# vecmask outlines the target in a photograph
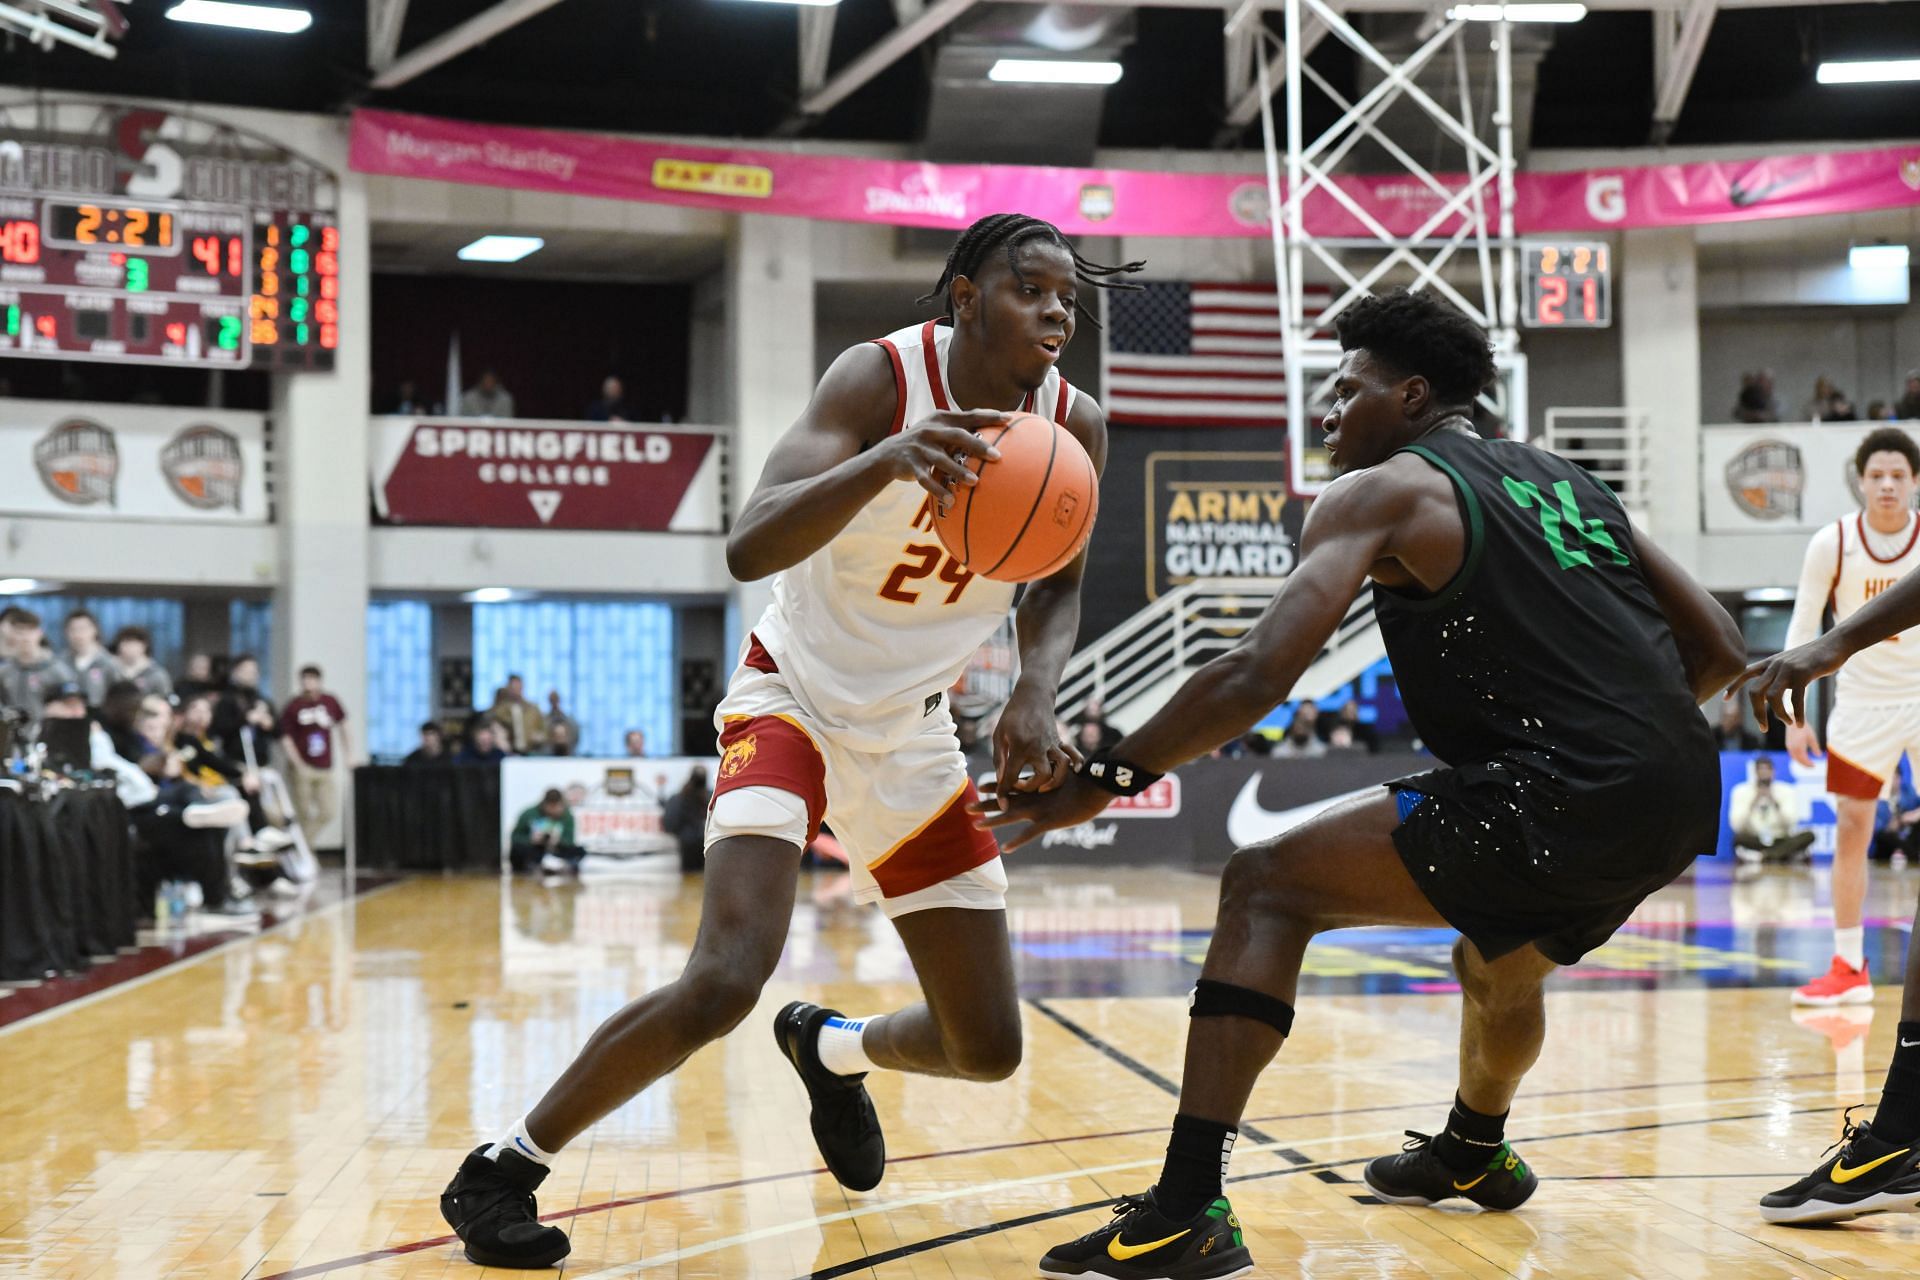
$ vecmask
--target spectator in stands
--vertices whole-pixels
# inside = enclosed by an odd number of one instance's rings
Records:
[[[1773,375],[1770,370],[1762,369],[1742,375],[1741,385],[1732,414],[1735,421],[1746,423],[1769,423],[1781,421],[1782,410],[1774,391]]]
[[[696,765],[689,772],[686,782],[663,806],[662,828],[674,837],[678,845],[682,873],[703,871],[706,815],[712,799],[705,766]]]
[[[1338,746],[1356,747],[1368,753],[1376,753],[1379,749],[1379,737],[1375,727],[1362,721],[1358,699],[1350,698],[1333,717],[1320,717],[1316,724],[1316,734],[1331,747]],[[1335,743],[1336,735],[1344,737],[1344,742]]]
[[[500,728],[503,745],[513,754],[534,754],[544,746],[547,730],[545,718],[524,694],[524,682],[519,674],[510,674],[505,685],[497,691],[488,715]]]
[[[419,745],[404,758],[403,765],[407,767],[428,767],[451,763],[451,758],[446,749],[443,727],[436,721],[430,720],[421,724]]]
[[[558,724],[548,723],[547,738],[542,754],[555,757],[571,757],[577,753],[570,720]]]
[[[644,731],[640,729],[631,729],[625,733],[625,754],[631,758],[644,758],[646,754],[646,739]]]
[[[1788,861],[1804,857],[1815,838],[1814,833],[1799,830],[1803,818],[1797,797],[1791,788],[1775,783],[1773,760],[1763,754],[1753,758],[1751,779],[1736,784],[1729,799],[1729,824],[1734,834],[1736,855],[1743,862]]]
[[[516,415],[513,395],[502,386],[495,371],[487,368],[481,375],[477,384],[463,392],[459,405],[460,417],[476,417],[512,418]]]
[[[116,680],[118,673],[113,657],[103,646],[97,619],[87,610],[76,610],[68,615],[62,627],[68,646],[66,661],[78,678],[90,707],[98,707],[103,700],[107,689]]]
[[[144,627],[128,626],[119,629],[114,636],[111,646],[120,678],[135,685],[142,693],[170,697],[173,693],[173,683],[170,673],[151,658],[151,636]]]
[[[236,760],[248,762],[251,768],[269,764],[271,742],[276,733],[277,717],[273,705],[259,690],[260,668],[257,658],[250,654],[242,654],[234,659],[229,670],[227,686],[216,701],[213,722],[213,736],[226,754]]]
[[[1876,814],[1876,829],[1870,848],[1870,858],[1887,861],[1897,855],[1910,858],[1920,849],[1920,793],[1916,793],[1909,767],[1904,762],[1889,782],[1887,793],[1878,804]]]
[[[48,649],[40,616],[22,607],[13,606],[0,613],[0,640],[7,646],[4,661],[0,661],[0,703],[22,709],[32,721],[39,721],[48,693],[62,685],[78,682],[75,672]]]
[[[1920,419],[1920,368],[1909,369],[1906,375],[1903,393],[1896,402],[1893,409],[1894,416],[1900,419]]]
[[[1845,399],[1844,395],[1828,376],[1823,374],[1817,377],[1812,396],[1803,408],[1801,416],[1804,420],[1813,422],[1834,420],[1834,406],[1836,401]]]
[[[432,406],[419,394],[416,382],[410,378],[400,382],[396,391],[382,412],[398,415],[426,415],[432,411]]]
[[[463,747],[454,759],[455,764],[473,764],[496,765],[507,757],[507,753],[499,747],[496,737],[496,725],[486,717],[477,717],[470,725]]]
[[[274,855],[292,843],[291,837],[269,822],[261,803],[263,785],[259,770],[243,758],[227,756],[213,734],[213,714],[218,700],[213,694],[199,694],[187,700],[180,709],[173,736],[173,750],[185,779],[199,787],[203,796],[211,800],[238,798],[246,802],[245,820],[230,824],[243,847]]]
[[[548,693],[548,710],[545,716],[549,737],[561,726],[565,726],[569,741],[577,747],[581,739],[579,724],[562,708],[560,692],[556,688]]]
[[[351,749],[345,725],[347,714],[337,699],[323,689],[321,668],[310,663],[299,672],[300,693],[288,702],[280,718],[280,733],[288,749],[294,808],[309,841],[315,841],[334,818],[337,804],[333,771],[335,752],[350,758]]]
[[[1827,411],[1820,420],[1828,422],[1847,423],[1858,421],[1860,416],[1852,400],[1843,392],[1836,391],[1832,398],[1828,401]]]
[[[1277,757],[1313,757],[1323,755],[1327,749],[1316,733],[1319,717],[1317,705],[1312,700],[1304,700],[1298,706],[1283,738],[1273,749],[1272,754]]]
[[[1732,695],[1723,697],[1719,713],[1719,719],[1713,731],[1718,749],[1723,752],[1749,752],[1759,750],[1764,746],[1762,735],[1746,722],[1745,699]]]
[[[206,652],[195,652],[187,658],[181,679],[176,682],[174,692],[182,700],[204,693],[220,691],[221,683],[215,679],[213,657]]]
[[[1073,739],[1083,755],[1091,756],[1094,752],[1108,750],[1117,744],[1123,734],[1108,722],[1105,716],[1103,703],[1098,699],[1089,699],[1079,719],[1073,724]]]
[[[1893,421],[1896,416],[1892,405],[1885,400],[1876,399],[1869,402],[1866,413],[1867,420],[1875,422]]]
[[[524,810],[517,819],[510,837],[510,863],[514,871],[530,871],[536,868],[547,873],[576,872],[586,852],[577,844],[573,814],[562,791],[549,788],[539,803]]]
[[[631,420],[631,414],[624,400],[624,389],[621,380],[615,376],[609,376],[603,381],[600,397],[589,406],[586,414],[587,420],[605,422],[627,422]]]

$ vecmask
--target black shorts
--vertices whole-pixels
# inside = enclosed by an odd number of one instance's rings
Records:
[[[1695,782],[1678,805],[1671,785],[1655,796],[1645,786],[1584,793],[1492,763],[1439,770],[1386,784],[1399,799],[1402,821],[1392,836],[1404,865],[1431,905],[1489,960],[1531,943],[1556,964],[1571,965],[1606,942],[1647,896],[1675,880],[1698,855],[1714,852],[1718,815],[1718,779],[1704,796]]]

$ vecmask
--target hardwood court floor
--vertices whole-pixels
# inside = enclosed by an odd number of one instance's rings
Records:
[[[446,1238],[435,1197],[465,1151],[518,1116],[608,1012],[678,972],[695,925],[698,889],[669,874],[579,886],[457,878],[409,880],[0,1032],[0,1275],[83,1280],[478,1277]],[[1529,1206],[1511,1216],[1366,1204],[1359,1164],[1443,1119],[1453,1082],[1457,1001],[1444,970],[1446,936],[1421,930],[1339,934],[1312,952],[1296,1036],[1257,1087],[1229,1189],[1266,1276],[1891,1277],[1920,1272],[1920,1216],[1880,1217],[1813,1232],[1765,1226],[1753,1201],[1804,1172],[1837,1134],[1840,1108],[1878,1089],[1897,1019],[1898,989],[1884,985],[1874,1009],[1793,1020],[1785,989],[1821,964],[1820,880],[1806,872],[1772,872],[1740,883],[1707,872],[1662,894],[1606,953],[1556,982],[1545,1057],[1518,1099],[1509,1133],[1547,1181]],[[574,1236],[567,1278],[1025,1277],[1046,1247],[1105,1221],[1104,1200],[1146,1187],[1157,1169],[1182,1056],[1184,1001],[1213,913],[1211,879],[1133,869],[1093,872],[1016,867],[1013,918],[1026,999],[1027,1062],[1009,1083],[976,1086],[876,1074],[872,1081],[894,1161],[877,1191],[849,1195],[821,1171],[806,1128],[803,1093],[767,1034],[772,1011],[797,996],[873,1013],[912,998],[911,969],[883,919],[845,905],[843,880],[806,880],[785,959],[753,1018],[565,1152],[541,1197]],[[1905,918],[1920,877],[1876,871],[1873,918]],[[1906,934],[1885,924],[1869,932],[1877,970],[1896,975]]]

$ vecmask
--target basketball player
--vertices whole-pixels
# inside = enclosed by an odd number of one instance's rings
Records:
[[[1837,809],[1832,885],[1835,952],[1828,971],[1796,990],[1792,1000],[1801,1005],[1871,1004],[1873,998],[1862,923],[1876,804],[1905,752],[1920,751],[1920,635],[1892,637],[1857,654],[1839,673],[1836,704],[1827,727],[1827,786]],[[1862,512],[1817,531],[1809,542],[1787,640],[1788,648],[1803,645],[1818,635],[1823,611],[1830,605],[1839,624],[1920,565],[1920,527],[1913,510],[1920,448],[1903,430],[1885,426],[1868,433],[1855,453],[1854,466],[1862,484]],[[1812,725],[1802,720],[1789,725],[1786,744],[1797,765],[1811,769],[1817,741]]]
[[[1766,1220],[1787,1225],[1831,1222],[1877,1212],[1920,1209],[1920,947],[1909,944],[1900,1018],[1893,1055],[1875,1113],[1868,1124],[1845,1123],[1839,1150],[1799,1182],[1763,1197],[1760,1208]],[[1855,666],[1920,624],[1920,574],[1910,574],[1847,616],[1830,632],[1750,668],[1735,685],[1753,684],[1748,693],[1763,729],[1772,713],[1793,726],[1800,726],[1805,691],[1812,682],[1839,669],[1843,682]],[[1920,699],[1920,676],[1906,686],[1909,695]],[[1875,430],[1867,444],[1884,433]]]
[[[1027,409],[1067,426],[1100,467],[1107,444],[1101,410],[1062,379],[1054,366],[1075,330],[1079,291],[1140,267],[1090,264],[1046,221],[1006,213],[981,219],[959,237],[930,300],[945,305],[945,317],[845,351],[827,371],[807,409],[776,445],[728,540],[728,567],[743,581],[774,575],[771,604],[755,625],[717,714],[723,753],[708,818],[702,920],[683,975],[611,1016],[533,1110],[467,1158],[440,1201],[475,1263],[524,1269],[551,1265],[570,1251],[566,1234],[538,1222],[534,1195],[556,1154],[588,1128],[749,1014],[783,951],[803,851],[827,816],[850,857],[857,901],[879,903],[902,937],[926,1001],[884,1016],[851,1019],[808,1004],[789,1004],[775,1020],[775,1037],[811,1096],[811,1127],[829,1170],[848,1188],[870,1190],[884,1173],[884,1140],[863,1079],[875,1067],[972,1080],[1003,1080],[1021,1060],[1021,1027],[1004,911],[1005,877],[995,842],[968,812],[976,798],[944,695],[1015,602],[1013,586],[975,576],[945,554],[931,530],[932,511],[978,480],[962,461],[998,456],[975,432]],[[1014,791],[1060,785],[1078,756],[1056,737],[1055,688],[1077,633],[1083,557],[1026,589],[1017,614],[1022,674],[994,732],[995,765]]]
[[[1237,1125],[1256,1079],[1289,1034],[1303,950],[1316,932],[1359,925],[1451,926],[1463,935],[1452,954],[1464,997],[1458,1094],[1443,1128],[1367,1165],[1366,1182],[1381,1200],[1421,1206],[1459,1195],[1487,1209],[1517,1209],[1538,1183],[1503,1137],[1510,1101],[1543,1042],[1543,979],[1606,941],[1642,900],[1715,845],[1720,795],[1718,755],[1699,705],[1742,669],[1741,634],[1725,611],[1633,527],[1614,496],[1577,465],[1522,444],[1480,439],[1465,415],[1496,372],[1484,331],[1431,295],[1401,293],[1361,302],[1337,319],[1342,350],[1326,444],[1342,475],[1311,507],[1298,566],[1242,644],[1199,670],[1153,718],[1052,793],[1015,796],[990,825],[1028,822],[1009,849],[1047,829],[1080,823],[1179,764],[1243,734],[1287,695],[1369,578],[1399,689],[1416,728],[1446,767],[1391,783],[1265,843],[1236,851],[1225,870],[1216,929],[1192,1000],[1183,1087],[1162,1174],[1149,1193],[1122,1199],[1110,1224],[1050,1251],[1039,1265],[1045,1276],[1212,1280],[1253,1270],[1222,1184]]]

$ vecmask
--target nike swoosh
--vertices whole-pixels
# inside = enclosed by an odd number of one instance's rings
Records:
[[[1742,187],[1738,180],[1731,184],[1728,193],[1729,202],[1737,208],[1745,208],[1759,203],[1785,189],[1801,185],[1808,174],[1788,174],[1762,186],[1750,189]]]
[[[1111,1258],[1117,1261],[1126,1261],[1174,1242],[1189,1234],[1191,1229],[1185,1229],[1163,1239],[1136,1245],[1125,1245],[1118,1234],[1109,1242],[1108,1253]]]
[[[1881,1157],[1861,1166],[1851,1169],[1846,1168],[1843,1163],[1837,1162],[1829,1179],[1838,1184],[1844,1184],[1853,1180],[1892,1160],[1908,1154],[1911,1148],[1906,1148]]]
[[[1231,805],[1227,818],[1227,836],[1235,846],[1246,846],[1273,838],[1347,799],[1381,790],[1377,787],[1367,787],[1280,811],[1268,810],[1259,803],[1258,792],[1262,774],[1256,773],[1247,780]]]
[[[1456,1180],[1453,1182],[1453,1186],[1456,1191],[1466,1191],[1470,1190],[1484,1180],[1488,1175],[1483,1173],[1471,1181],[1464,1184]]]
[[[1920,1047],[1920,1040],[1912,1041],[1907,1041],[1900,1038],[1899,1043],[1900,1047]]]

